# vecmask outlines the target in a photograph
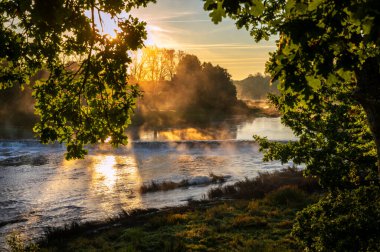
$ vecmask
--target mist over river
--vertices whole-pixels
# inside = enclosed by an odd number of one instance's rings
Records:
[[[286,141],[295,139],[290,130],[281,125],[279,118],[267,118],[263,117],[240,120],[227,120],[204,126],[151,129],[135,129],[130,131],[130,142],[128,146],[113,149],[106,144],[89,147],[89,155],[83,160],[66,161],[64,158],[65,148],[62,144],[42,145],[32,139],[0,139],[0,248],[4,247],[6,234],[16,230],[29,239],[41,237],[47,227],[58,227],[75,222],[102,220],[116,215],[122,211],[137,208],[155,208],[185,204],[190,199],[201,199],[211,187],[219,185],[197,186],[164,192],[140,194],[139,189],[142,184],[152,181],[179,181],[183,179],[192,179],[212,173],[229,177],[228,183],[233,183],[246,177],[254,177],[258,172],[279,169],[285,166],[278,162],[262,163],[262,154],[258,152],[258,146],[252,139],[253,134],[265,136],[272,140]]]

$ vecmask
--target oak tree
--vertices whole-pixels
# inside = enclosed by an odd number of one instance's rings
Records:
[[[380,246],[379,238],[380,202],[379,184],[380,166],[380,14],[380,0],[354,0],[350,1],[330,0],[205,0],[204,8],[209,11],[213,21],[217,23],[227,16],[235,20],[238,28],[246,28],[257,41],[268,38],[272,35],[278,36],[277,49],[271,56],[266,68],[274,80],[279,80],[280,95],[270,97],[282,114],[282,122],[291,128],[299,140],[295,142],[283,143],[273,143],[262,138],[256,137],[265,153],[265,159],[292,160],[296,163],[305,165],[307,174],[319,177],[321,183],[327,190],[325,195],[315,204],[309,206],[298,213],[293,230],[293,236],[309,251],[377,251]]]
[[[146,5],[156,0],[50,0],[0,0],[0,60],[2,66],[0,70],[0,90],[16,85],[32,85],[36,112],[40,119],[34,129],[41,142],[46,143],[55,141],[66,143],[67,149],[66,158],[79,158],[85,155],[84,144],[96,143],[111,137],[111,144],[116,145],[126,142],[124,129],[130,122],[130,116],[140,93],[137,87],[127,83],[127,68],[132,59],[128,52],[142,47],[143,41],[146,37],[145,23],[131,16],[125,16],[131,9]],[[107,15],[117,26],[116,37],[103,33],[103,19]],[[48,76],[30,84],[30,79],[41,71],[46,71]]]
[[[330,90],[339,89],[365,111],[367,122],[376,145],[378,174],[380,174],[380,49],[380,2],[376,0],[358,0],[350,1],[326,0],[204,0],[204,8],[209,11],[213,21],[217,23],[227,16],[235,20],[238,28],[246,28],[257,41],[268,38],[272,35],[280,36],[277,42],[277,49],[271,56],[267,66],[267,70],[275,80],[280,80],[281,95],[279,101],[285,114],[289,109],[295,111],[300,104],[307,106],[318,106],[320,99],[328,99],[330,93],[326,92],[321,98],[316,94]],[[337,99],[336,103],[342,102]]]

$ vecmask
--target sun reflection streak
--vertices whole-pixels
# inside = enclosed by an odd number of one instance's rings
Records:
[[[111,213],[120,211],[120,207],[124,209],[128,209],[141,207],[141,198],[138,192],[138,190],[141,184],[141,178],[135,158],[133,156],[105,155],[97,155],[93,157],[92,164],[90,168],[92,172],[92,180],[91,184],[92,192],[99,200],[97,206],[103,212]]]
[[[128,195],[124,194],[120,199],[124,209],[131,209],[144,207],[142,205],[142,199],[139,190],[142,184],[143,180],[140,173],[137,160],[135,156],[131,155],[132,156],[118,156],[116,160],[118,164],[123,164],[126,170],[125,174],[122,179],[122,182],[120,186],[124,188],[123,191],[130,191],[133,193]]]
[[[117,164],[115,156],[111,155],[107,155],[109,156],[99,156],[100,160],[96,160],[94,164],[94,180],[97,181],[102,181],[105,186],[109,189],[112,189],[116,182],[117,178],[116,170],[114,166]]]

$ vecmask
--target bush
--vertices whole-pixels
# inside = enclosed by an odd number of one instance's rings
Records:
[[[292,233],[302,245],[311,251],[380,251],[380,190],[379,186],[363,186],[353,190],[336,191],[328,194],[317,203],[306,208],[297,214],[296,222],[293,228]]]

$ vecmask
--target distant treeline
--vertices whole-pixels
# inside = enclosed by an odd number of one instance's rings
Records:
[[[166,112],[180,119],[187,121],[195,115],[207,114],[208,116],[218,114],[226,114],[246,112],[247,108],[245,104],[237,99],[237,92],[230,75],[227,70],[219,66],[215,66],[210,63],[201,63],[197,56],[186,54],[180,51],[156,48],[146,48],[136,54],[131,65],[131,81],[135,81],[140,87],[144,95],[143,99],[139,102],[138,111],[140,118],[146,119]]]
[[[237,98],[244,100],[263,100],[267,98],[268,93],[279,94],[278,87],[277,89],[278,82],[271,83],[269,76],[265,76],[259,73],[253,75],[249,75],[246,79],[238,81],[234,81],[234,85],[236,86],[237,92]]]

